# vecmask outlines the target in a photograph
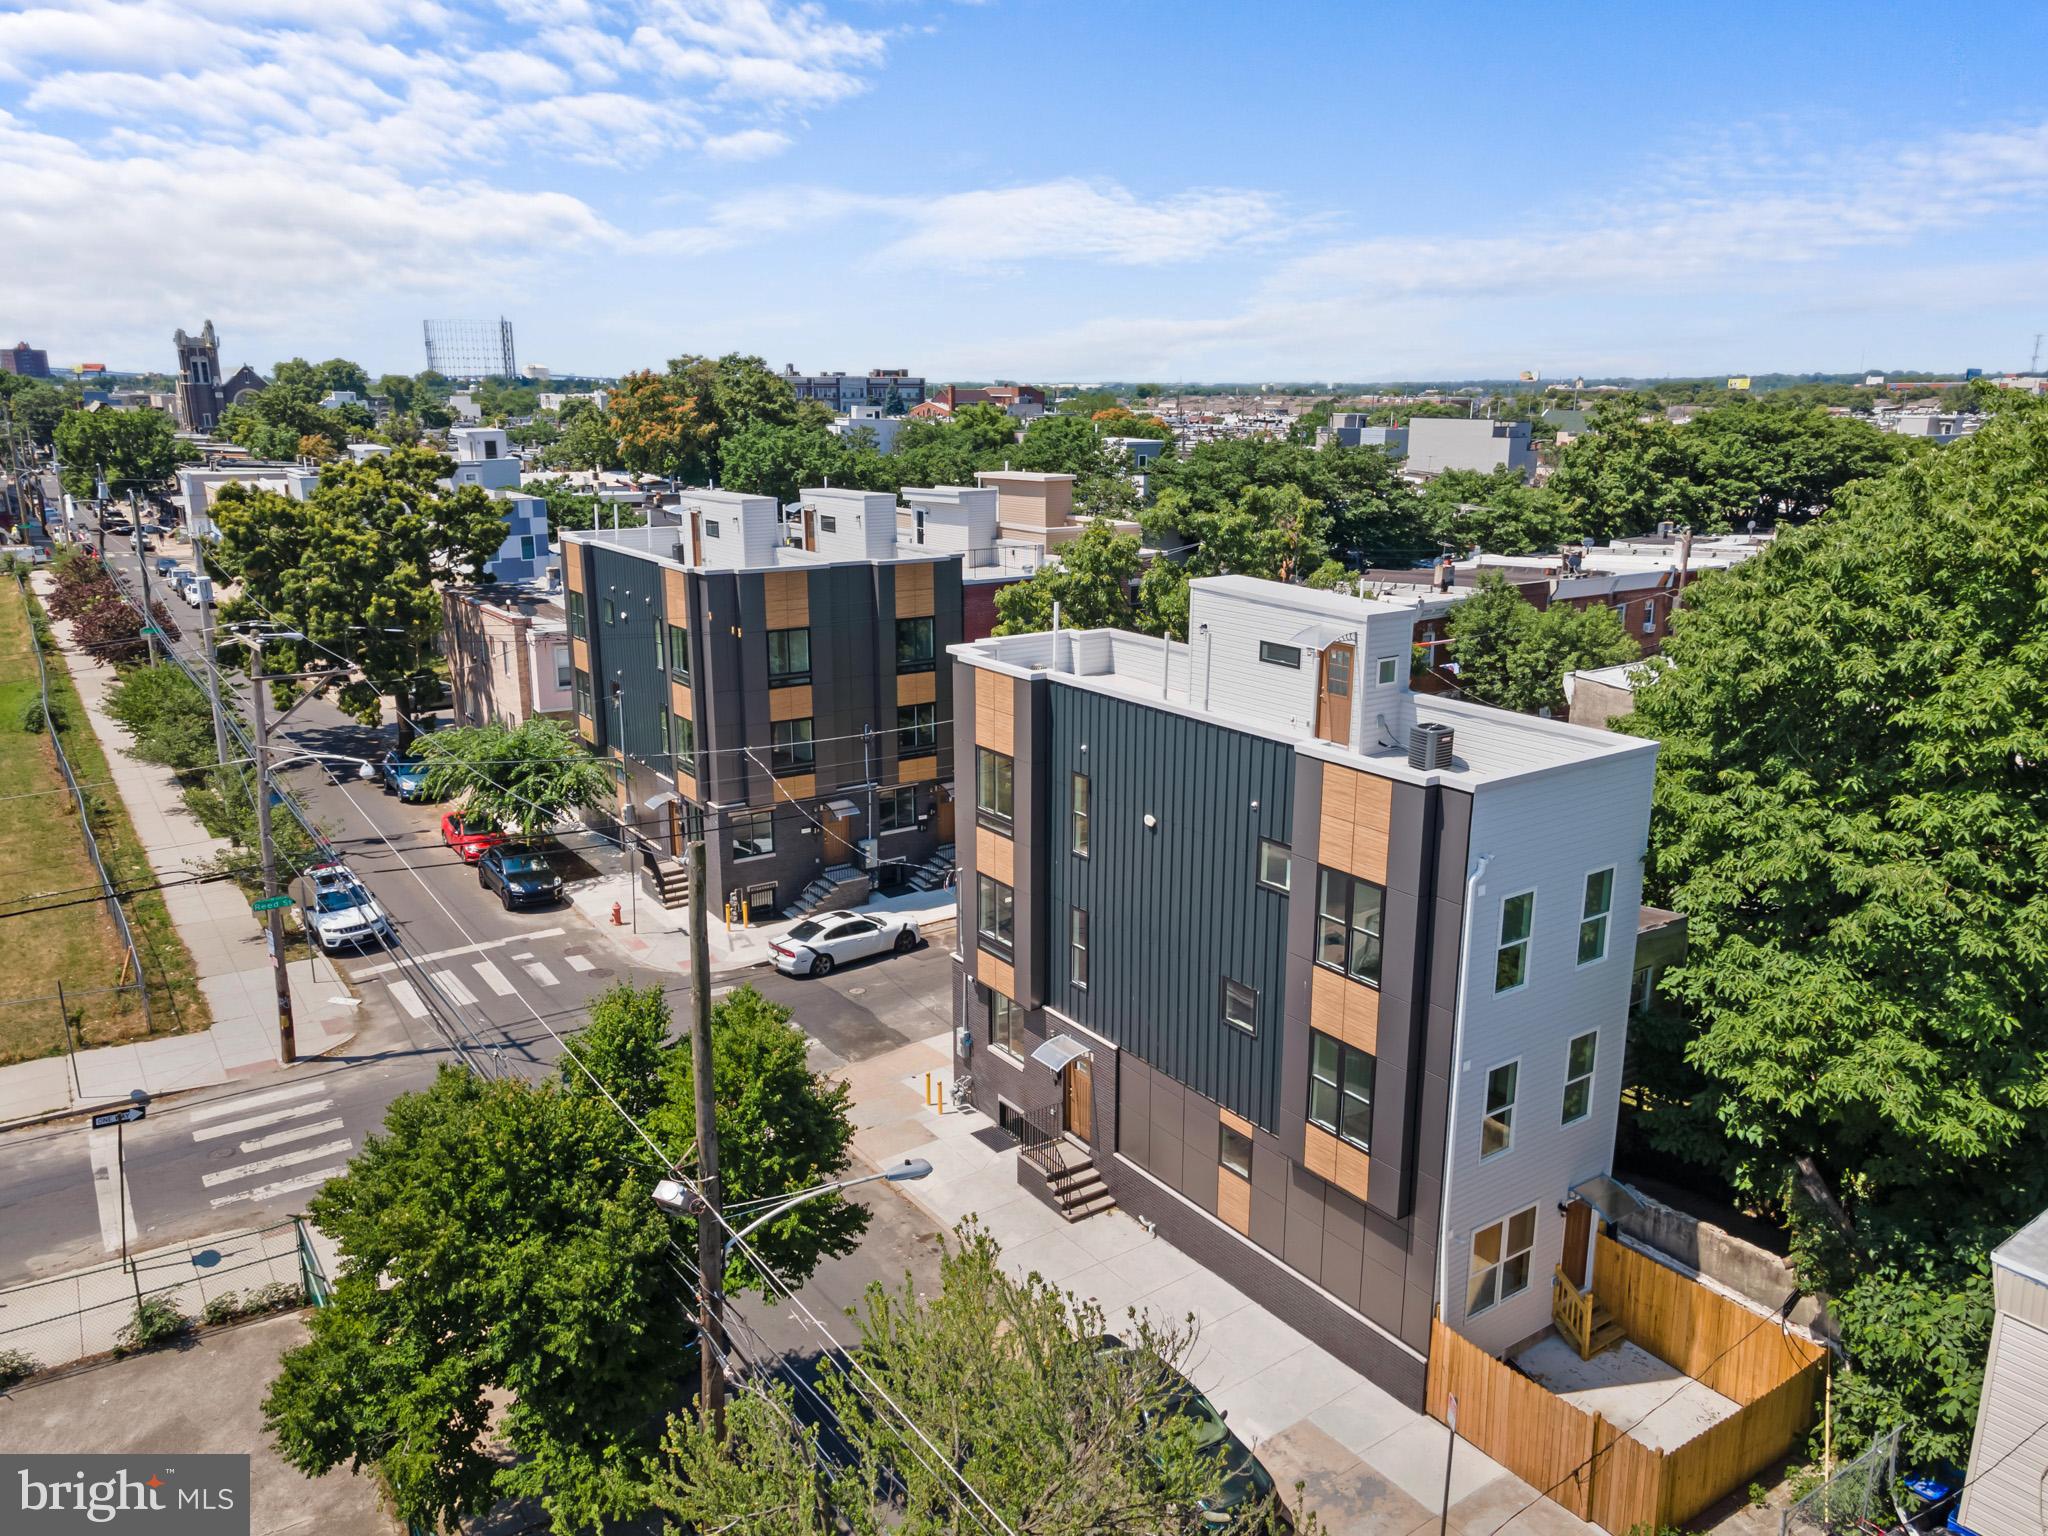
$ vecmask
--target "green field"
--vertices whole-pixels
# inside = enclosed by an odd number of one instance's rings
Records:
[[[66,1049],[66,1029],[56,998],[61,984],[78,1044],[84,1048],[205,1029],[211,1021],[188,954],[173,928],[161,896],[143,892],[124,902],[148,984],[147,1013],[113,921],[97,896],[99,883],[46,732],[23,730],[24,713],[40,696],[24,601],[35,602],[10,580],[0,590],[0,919],[0,1064],[58,1054]],[[100,849],[120,889],[149,885],[155,878],[107,770],[106,759],[59,657],[48,653],[51,702],[64,721],[63,740],[75,773],[85,788]]]

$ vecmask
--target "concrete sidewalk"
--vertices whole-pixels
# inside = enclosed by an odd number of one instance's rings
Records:
[[[1447,1432],[1284,1324],[1280,1319],[1119,1210],[1070,1224],[1016,1182],[1017,1149],[975,1110],[939,1112],[925,1103],[926,1078],[951,1086],[951,1035],[941,1034],[841,1070],[854,1092],[855,1148],[872,1164],[918,1155],[934,1165],[930,1177],[889,1187],[949,1227],[973,1214],[1004,1248],[1004,1261],[1020,1274],[1032,1272],[1103,1307],[1112,1331],[1132,1307],[1170,1323],[1193,1317],[1200,1329],[1189,1372],[1288,1492],[1297,1481],[1333,1536],[1399,1536],[1435,1525],[1442,1510]],[[1524,1536],[1595,1536],[1596,1531],[1462,1441],[1453,1461],[1449,1528],[1466,1536],[1486,1536],[1522,1508],[1515,1527]]]
[[[278,1066],[274,988],[264,929],[235,882],[173,883],[161,892],[173,924],[191,955],[212,1019],[211,1028],[0,1067],[0,1127],[124,1100],[135,1087],[153,1094],[212,1085]],[[182,880],[229,844],[208,834],[187,809],[171,772],[127,756],[128,735],[105,711],[117,674],[76,651],[69,623],[54,625],[64,648],[62,656],[107,759],[110,775],[158,877],[170,881]],[[357,1003],[331,963],[317,955],[311,963],[295,960],[289,969],[299,1056],[310,1059],[336,1049],[355,1036]],[[47,589],[47,575],[33,578],[39,594]]]

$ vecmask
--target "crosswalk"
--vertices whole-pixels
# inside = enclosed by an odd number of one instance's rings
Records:
[[[318,1078],[285,1087],[249,1094],[194,1108],[187,1115],[192,1141],[203,1146],[234,1138],[232,1155],[247,1159],[201,1175],[204,1189],[222,1191],[209,1198],[214,1208],[253,1204],[318,1186],[343,1172],[356,1145],[335,1109],[328,1079]]]
[[[382,985],[407,1017],[416,1021],[427,1019],[432,1009],[423,991],[432,991],[447,1003],[463,1007],[477,1005],[483,993],[500,999],[516,995],[522,984],[554,989],[565,979],[549,964],[529,950],[508,955],[503,966],[491,959],[461,960],[437,969],[420,968],[416,974],[426,977],[425,989],[413,979],[389,974],[389,967],[376,968],[385,973]],[[581,954],[569,953],[561,961],[578,976],[595,971],[595,962]]]

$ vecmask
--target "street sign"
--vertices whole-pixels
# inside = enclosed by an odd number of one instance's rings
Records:
[[[123,1109],[97,1114],[92,1117],[91,1128],[106,1128],[122,1124],[138,1122],[146,1118],[146,1105],[131,1105]]]
[[[259,913],[289,908],[295,905],[293,897],[286,895],[258,898],[251,902],[252,911]]]

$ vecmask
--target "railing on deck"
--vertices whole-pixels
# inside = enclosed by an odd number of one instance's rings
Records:
[[[1560,1334],[1571,1344],[1582,1359],[1589,1358],[1595,1299],[1591,1289],[1581,1291],[1559,1266],[1554,1269],[1553,1292],[1553,1320]]]

